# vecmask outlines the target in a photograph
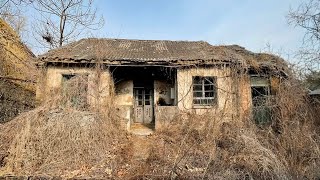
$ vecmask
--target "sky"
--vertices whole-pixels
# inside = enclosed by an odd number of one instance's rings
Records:
[[[98,15],[102,15],[105,20],[105,24],[103,28],[97,31],[94,31],[92,36],[98,37],[136,39],[167,40],[185,40],[196,41],[201,40],[206,41],[213,45],[218,45],[237,44],[255,52],[262,52],[269,51],[278,54],[290,61],[288,54],[292,54],[301,46],[304,33],[302,29],[289,26],[286,17],[291,7],[295,9],[303,0],[96,0],[95,4],[98,10]]]
[[[96,3],[99,13],[103,15],[105,20],[105,26],[99,31],[94,34],[99,37],[135,39],[186,40],[203,40],[215,45],[237,44],[256,52],[269,51],[286,56],[297,50],[301,46],[304,33],[302,29],[296,28],[289,26],[287,21],[286,16],[291,8],[295,8],[303,1],[299,0],[197,0],[98,0]]]

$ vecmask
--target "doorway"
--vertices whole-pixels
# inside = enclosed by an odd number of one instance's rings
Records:
[[[138,82],[134,81],[134,123],[152,124],[154,119],[154,103],[153,82]]]

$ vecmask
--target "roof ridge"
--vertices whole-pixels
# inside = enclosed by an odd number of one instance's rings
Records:
[[[202,42],[210,44],[206,41],[202,40],[176,40],[160,39],[134,39],[118,38],[83,38],[77,41],[88,40],[114,40],[118,41],[116,40],[122,41],[120,40],[135,41],[144,41],[155,42],[159,41],[174,42]]]

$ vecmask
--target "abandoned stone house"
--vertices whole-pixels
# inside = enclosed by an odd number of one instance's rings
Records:
[[[285,62],[277,56],[263,53],[253,53],[237,45],[225,46],[215,46],[203,41],[181,41],[147,40],[105,39],[90,38],[81,40],[51,51],[39,57],[39,61],[44,70],[44,86],[38,87],[37,98],[43,101],[45,100],[44,94],[53,93],[57,89],[63,89],[63,84],[76,75],[86,75],[87,87],[82,93],[86,98],[86,104],[93,106],[97,101],[97,97],[92,95],[98,90],[98,102],[102,104],[108,102],[112,93],[114,94],[114,104],[129,129],[132,124],[139,123],[150,125],[157,129],[164,125],[178,112],[193,112],[199,114],[225,112],[226,118],[240,118],[250,115],[253,108],[260,106],[254,99],[274,94],[281,78],[285,76]],[[99,64],[99,75],[97,70]]]

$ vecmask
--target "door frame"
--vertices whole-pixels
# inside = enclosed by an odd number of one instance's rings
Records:
[[[133,119],[133,123],[151,124],[155,123],[155,118],[154,107],[155,109],[154,100],[154,81],[152,80],[134,80],[133,83],[133,111],[134,111],[133,115],[134,115]],[[137,96],[135,91],[139,89],[142,89],[144,93],[141,95],[143,96],[142,101],[142,112],[143,116],[142,119],[142,123],[140,120],[139,122],[135,119],[137,118],[136,114],[137,106],[137,102],[136,98]],[[150,91],[150,97],[151,115],[151,120],[150,122],[146,122],[145,113],[145,93],[146,91]]]

